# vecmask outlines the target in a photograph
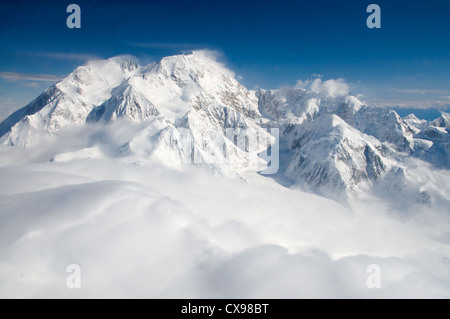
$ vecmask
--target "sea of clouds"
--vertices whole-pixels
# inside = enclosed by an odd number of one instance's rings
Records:
[[[450,216],[447,202],[426,205],[412,204],[403,199],[392,201],[369,196],[349,207],[309,193],[283,187],[270,178],[250,172],[240,179],[215,176],[204,168],[191,165],[174,168],[155,160],[127,157],[114,157],[109,150],[118,139],[114,134],[126,136],[125,131],[96,131],[88,149],[84,156],[53,156],[71,148],[77,149],[86,141],[84,137],[27,149],[0,148],[0,298],[87,298],[114,297],[177,298],[413,298],[450,298]],[[78,264],[81,270],[81,289],[69,289],[67,285],[67,265]],[[377,264],[381,272],[381,288],[369,289],[367,266]],[[448,172],[441,179],[443,192],[449,190]],[[430,172],[430,176],[438,177],[440,172]]]

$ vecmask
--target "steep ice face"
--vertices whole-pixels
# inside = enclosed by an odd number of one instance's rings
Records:
[[[410,114],[410,115],[403,117],[403,121],[407,123],[414,132],[416,134],[420,132],[422,130],[428,125],[428,121],[426,120],[422,120],[418,118],[413,114]]]
[[[160,113],[156,107],[147,97],[145,93],[144,86],[140,82],[144,81],[139,77],[132,77],[113,90],[110,98],[92,110],[88,116],[87,121],[92,122],[96,122],[100,121],[109,122],[113,121],[119,118],[126,118],[136,122],[143,121],[160,114]]]
[[[417,136],[418,139],[426,140],[430,144],[428,148],[424,150],[422,157],[423,158],[439,167],[449,169],[450,167],[450,126],[443,127],[437,125],[445,125],[445,117],[443,116],[432,122],[430,126],[421,131]]]
[[[366,135],[353,128],[336,115],[325,114],[318,117],[315,121],[302,125],[295,126],[290,133],[292,137],[291,149],[293,153],[292,161],[287,169],[286,174],[295,180],[299,185],[308,187],[321,194],[334,194],[341,199],[352,195],[368,186],[372,182],[381,179],[388,167],[388,163],[382,154],[382,144],[374,138]]]
[[[442,112],[441,116],[435,120],[431,123],[431,126],[439,127],[443,127],[445,128],[450,126],[450,113]]]
[[[412,153],[414,151],[413,142],[414,130],[394,111],[382,108],[364,106],[355,114],[353,126],[366,134],[373,136],[382,142],[387,142],[392,144],[399,151]]]
[[[6,119],[0,126],[0,134],[3,144],[23,146],[35,145],[39,140],[39,136],[43,133],[47,135],[55,134],[66,128],[83,124],[96,105],[100,104],[110,98],[112,90],[126,79],[139,71],[139,67],[131,62],[126,62],[119,58],[89,62],[75,70],[64,79],[48,89],[35,100]]]

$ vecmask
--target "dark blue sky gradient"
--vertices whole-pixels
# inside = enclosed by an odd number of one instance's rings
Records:
[[[444,107],[450,103],[450,0],[411,1],[393,0],[333,0],[223,1],[184,0],[112,1],[53,1],[1,1],[0,8],[0,72],[36,73],[58,75],[66,75],[90,56],[105,58],[121,54],[136,55],[143,63],[185,50],[208,48],[220,51],[224,62],[239,75],[243,76],[242,82],[249,88],[274,88],[295,84],[297,80],[310,78],[315,73],[324,75],[324,79],[345,78],[351,85],[353,94],[361,93],[372,103],[399,105],[408,104]],[[52,83],[16,81],[0,79],[0,104],[20,104],[29,100]],[[82,29],[67,29],[66,24],[66,6],[71,3],[79,3],[82,13]],[[378,3],[382,10],[382,29],[368,29],[366,8],[371,3]]]

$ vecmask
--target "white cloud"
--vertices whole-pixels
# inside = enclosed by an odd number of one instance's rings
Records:
[[[367,98],[369,104],[375,106],[390,108],[396,107],[405,108],[428,109],[443,109],[441,108],[447,109],[450,107],[450,103],[447,99],[435,100],[425,100],[393,99],[385,99],[371,98]]]
[[[280,186],[275,182],[258,175],[247,175],[248,182],[216,177],[201,169],[188,166],[178,172],[156,162],[130,158],[77,159],[65,162],[47,162],[53,155],[81,145],[91,146],[93,141],[75,132],[73,136],[63,136],[65,143],[49,144],[30,150],[1,148],[0,181],[0,297],[87,297],[256,298],[345,297],[363,298],[378,297],[450,297],[449,232],[449,215],[441,214],[448,202],[438,207],[414,207],[405,202],[393,208],[387,202],[369,201],[351,210],[324,198]],[[79,264],[82,271],[82,289],[69,290],[66,286],[66,267],[70,264]],[[368,264],[379,264],[382,271],[382,289],[370,290],[366,285]],[[108,141],[114,141],[106,135],[124,131],[110,128],[104,132],[95,134],[104,146],[101,151],[106,152]],[[432,178],[440,178],[444,184],[448,177],[440,172],[432,172]],[[445,185],[442,192],[449,193]]]
[[[428,94],[448,94],[450,91],[446,90],[442,90],[426,89],[402,89],[392,88],[391,91],[394,92],[398,93],[415,94],[419,94],[423,95]]]
[[[37,82],[25,82],[21,84],[21,86],[26,87],[33,88],[38,87],[41,85]]]
[[[61,76],[45,74],[32,74],[28,73],[8,72],[0,72],[0,78],[2,78],[8,81],[32,81],[53,82],[60,81],[63,77]]]
[[[96,55],[92,54],[80,53],[66,53],[44,52],[33,52],[31,53],[26,53],[27,55],[46,58],[55,59],[84,62],[91,60],[95,60],[100,59],[100,57]]]
[[[346,82],[342,79],[333,80],[333,79],[325,81],[324,82],[320,79],[316,79],[312,81],[311,86],[310,86],[312,91],[319,93],[325,94],[332,97],[343,96],[348,95],[350,90],[350,88]]]
[[[350,91],[350,87],[344,79],[335,79],[337,80],[332,79],[324,81],[319,78],[315,78],[317,79],[304,81],[300,80],[297,83],[295,87],[308,89],[314,92],[319,94],[323,94],[330,97],[335,97],[344,96],[348,95]]]
[[[156,43],[148,42],[138,42],[134,43],[130,43],[129,45],[135,47],[143,48],[156,49],[170,49],[179,50],[192,49],[190,50],[196,49],[200,49],[208,47],[208,46],[200,44],[192,43],[162,43],[154,42]]]

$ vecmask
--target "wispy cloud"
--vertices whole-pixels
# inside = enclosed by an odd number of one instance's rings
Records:
[[[1,78],[8,81],[28,81],[49,82],[53,82],[60,81],[63,77],[61,76],[45,74],[31,74],[27,73],[9,72],[0,72],[0,78]]]
[[[20,84],[20,85],[24,87],[33,88],[38,87],[43,84],[39,84],[38,82],[26,81]]]
[[[403,89],[391,88],[391,91],[396,93],[415,94],[423,94],[421,95],[430,94],[448,94],[450,91],[446,90],[425,89]]]
[[[391,108],[393,107],[406,108],[429,109],[448,109],[450,106],[450,102],[447,100],[426,100],[420,101],[416,100],[394,99],[389,99],[387,100],[375,98],[369,98],[367,102],[370,105],[382,107],[387,107]]]
[[[73,61],[84,62],[86,61],[99,59],[102,58],[98,56],[93,54],[83,53],[65,53],[45,52],[27,52],[26,55],[45,58],[54,59],[66,60]]]
[[[333,97],[342,96],[348,95],[350,91],[350,87],[344,79],[335,79],[337,80],[331,79],[324,82],[321,78],[317,78],[313,80],[302,81],[302,80],[297,81],[296,88],[305,88],[317,93],[325,94],[325,95]]]
[[[181,50],[190,49],[199,49],[209,47],[206,45],[195,43],[146,43],[140,42],[138,43],[129,43],[130,46],[142,48],[155,49],[173,49],[173,50],[177,49]]]
[[[360,91],[364,96],[360,98],[368,105],[393,108],[392,107],[425,109],[448,109],[450,105],[449,97],[450,95],[450,91],[440,87],[435,88],[431,87],[422,89],[423,88],[408,87],[404,88],[388,87],[377,87],[361,85],[354,91]]]

